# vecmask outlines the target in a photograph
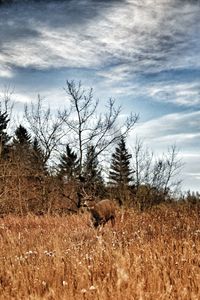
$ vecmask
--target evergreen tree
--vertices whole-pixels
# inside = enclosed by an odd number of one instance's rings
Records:
[[[134,173],[130,166],[130,160],[132,156],[132,155],[128,153],[128,151],[126,147],[125,138],[122,136],[116,148],[114,153],[112,154],[111,167],[110,165],[109,180],[110,184],[117,186],[126,186],[130,185],[131,181],[133,180],[132,175]]]
[[[35,137],[32,144],[34,155],[37,159],[43,161],[44,159],[44,154],[42,149],[37,138]]]
[[[60,159],[60,164],[58,165],[59,169],[59,171],[58,176],[61,178],[66,178],[67,181],[73,180],[78,176],[79,170],[79,159],[77,158],[77,154],[74,152],[72,150],[69,145],[70,144],[67,144],[65,152],[61,154]]]
[[[19,125],[15,131],[15,135],[13,139],[12,149],[13,155],[12,160],[19,163],[25,172],[25,169],[29,174],[30,175],[40,175],[44,172],[46,171],[46,166],[44,160],[44,155],[42,149],[39,144],[37,138],[34,138],[33,143],[30,135],[25,127],[21,125]]]
[[[47,171],[46,170],[46,166],[44,157],[44,153],[41,147],[37,138],[35,137],[32,144],[32,164],[34,168],[34,169],[39,171],[39,173]]]
[[[103,178],[101,174],[101,169],[99,166],[99,162],[96,155],[95,150],[95,148],[92,144],[90,147],[89,145],[87,149],[86,158],[83,167],[83,175],[82,173],[85,183],[85,187],[87,191],[96,195],[101,196],[104,192],[104,182]]]
[[[21,167],[23,166],[23,168],[30,171],[31,165],[32,148],[31,143],[31,136],[26,129],[26,128],[21,125],[19,125],[15,131],[15,136],[14,136],[11,149],[12,149],[12,161],[20,163]]]
[[[6,132],[7,127],[9,120],[7,112],[2,113],[0,109],[0,158],[4,158],[8,151],[8,149],[7,144],[10,139],[9,135]]]
[[[26,128],[21,125],[19,125],[15,131],[15,135],[13,139],[12,148],[14,152],[22,162],[22,160],[24,161],[30,158],[31,152],[31,136],[28,132]]]
[[[16,130],[15,131],[14,144],[23,146],[27,145],[27,146],[31,144],[31,136],[28,132],[27,129],[20,124]]]

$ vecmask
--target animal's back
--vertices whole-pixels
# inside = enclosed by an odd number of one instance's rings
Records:
[[[104,199],[96,203],[93,201],[89,203],[86,200],[84,204],[87,207],[91,214],[91,219],[93,223],[94,226],[97,227],[100,225],[105,225],[110,219],[112,224],[114,227],[115,221],[115,205],[113,201],[108,199]]]
[[[114,218],[115,216],[115,206],[112,200],[107,199],[103,199],[105,200],[102,200],[95,205],[96,211],[98,211],[100,217],[105,219],[106,220],[111,219],[109,218]]]

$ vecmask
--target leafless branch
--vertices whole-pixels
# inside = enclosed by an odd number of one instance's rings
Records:
[[[50,107],[45,108],[44,104],[44,100],[38,94],[38,100],[36,104],[32,102],[29,107],[26,103],[25,108],[25,117],[29,125],[30,129],[36,137],[42,146],[44,151],[45,163],[49,159],[53,151],[56,150],[61,140],[65,136],[66,132],[63,129],[64,120],[58,116],[53,116]]]
[[[138,119],[138,115],[130,114],[127,118],[122,124],[118,124],[119,118],[121,111],[121,107],[116,107],[114,99],[110,98],[107,104],[105,113],[97,115],[97,111],[99,103],[99,100],[95,100],[93,96],[93,90],[86,91],[82,86],[80,81],[77,85],[74,81],[67,81],[65,90],[70,98],[71,105],[70,109],[60,113],[62,119],[65,123],[68,129],[72,132],[73,136],[78,143],[78,149],[80,160],[80,164],[82,168],[84,155],[88,145],[92,144],[95,148],[96,157],[97,156],[107,149],[111,145],[123,135],[127,135],[129,131],[133,128]]]

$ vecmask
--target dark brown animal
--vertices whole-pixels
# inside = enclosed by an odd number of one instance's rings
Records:
[[[115,205],[112,200],[106,199],[105,199],[98,202],[92,201],[86,201],[84,202],[84,206],[88,208],[88,210],[91,214],[91,218],[94,226],[96,228],[100,225],[105,225],[110,219],[111,221],[112,226],[114,226],[115,222]]]

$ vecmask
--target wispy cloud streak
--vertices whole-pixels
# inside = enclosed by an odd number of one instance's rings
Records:
[[[109,1],[109,5],[106,1],[96,1],[91,5],[92,1],[53,1],[41,3],[33,2],[29,4],[17,4],[1,10],[0,15],[0,25],[5,29],[0,33],[1,41],[1,50],[2,64],[7,65],[39,68],[57,68],[62,66],[71,67],[92,67],[96,68],[109,67],[111,72],[115,72],[115,66],[119,64],[127,64],[127,69],[125,74],[130,76],[135,72],[158,72],[175,68],[187,68],[193,66],[199,66],[198,53],[191,52],[192,48],[200,49],[198,34],[200,27],[199,17],[200,9],[198,2],[165,0],[157,1],[149,0],[147,1]]]
[[[182,175],[186,183],[185,188],[187,185],[187,189],[192,188],[199,185],[200,181],[195,174],[199,172],[199,166],[196,165],[200,155],[199,153],[200,141],[200,123],[199,125],[200,112],[194,112],[192,113],[176,113],[163,116],[159,118],[138,124],[131,138],[133,142],[135,136],[140,137],[153,151],[158,156],[165,152],[168,147],[175,145],[180,152],[180,157],[184,163],[184,167]],[[190,173],[194,173],[192,180]]]

